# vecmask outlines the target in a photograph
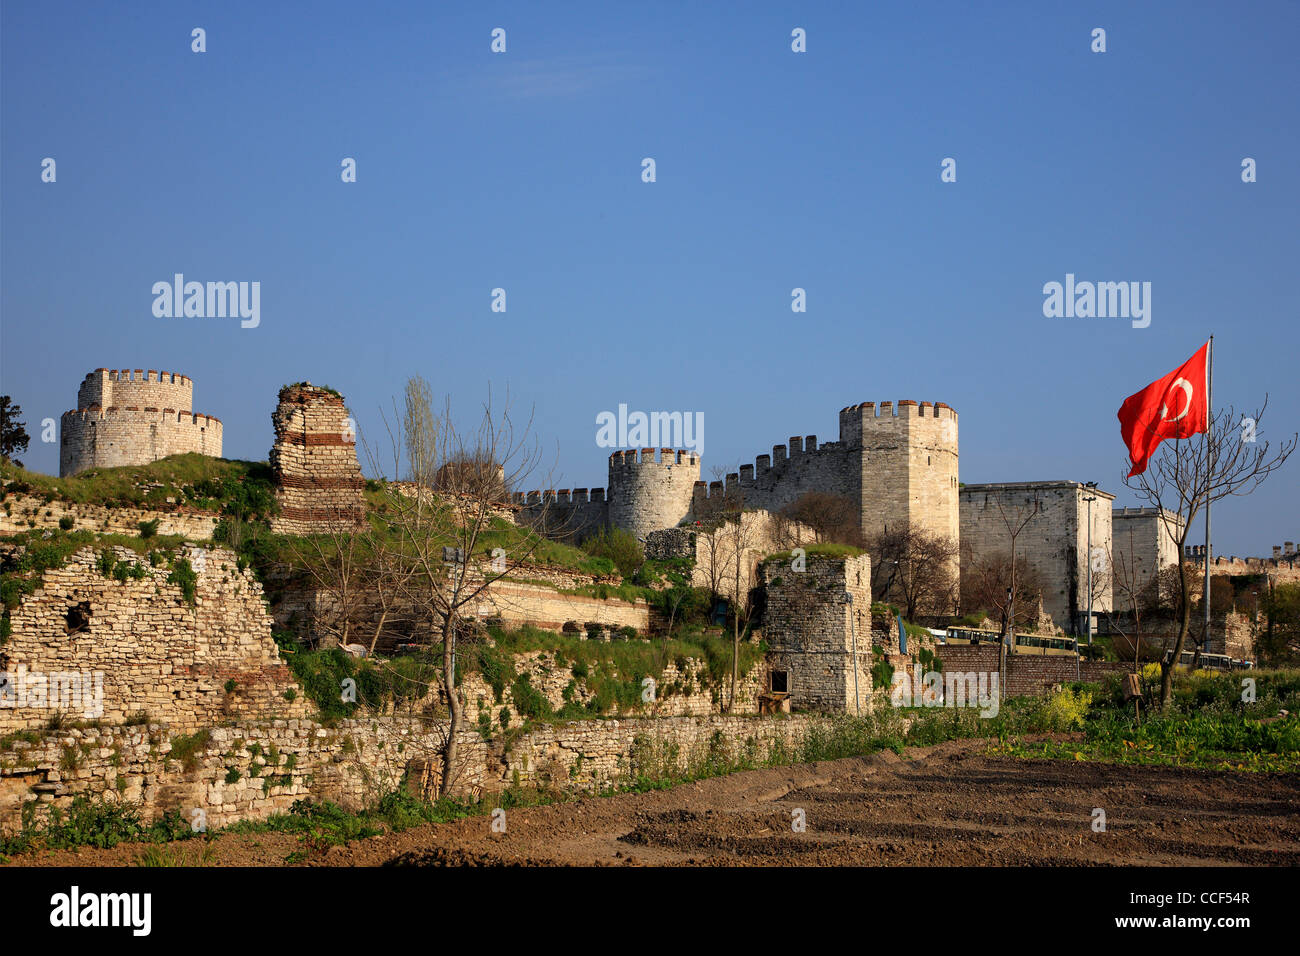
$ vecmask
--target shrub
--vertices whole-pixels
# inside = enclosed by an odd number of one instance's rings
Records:
[[[59,519],[59,526],[62,531],[71,531],[75,524],[75,520],[73,517],[65,515]]]
[[[582,550],[593,556],[610,560],[623,578],[632,579],[644,561],[644,554],[642,546],[632,534],[620,528],[602,528],[598,533],[586,539],[581,545]]]
[[[149,539],[156,536],[160,520],[156,518],[148,521],[140,521],[138,524],[139,534],[142,539]]]
[[[1036,728],[1046,731],[1068,731],[1082,728],[1093,698],[1092,693],[1081,689],[1075,690],[1064,688],[1051,696],[1038,712],[1033,721]]]
[[[177,585],[181,590],[186,602],[192,606],[196,603],[197,580],[198,576],[187,558],[177,558],[167,579],[168,583]]]
[[[548,699],[532,685],[528,674],[521,674],[512,685],[512,693],[516,709],[521,717],[528,718],[538,718],[550,715],[551,709]]]

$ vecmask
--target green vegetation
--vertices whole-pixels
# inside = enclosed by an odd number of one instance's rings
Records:
[[[644,562],[644,551],[641,545],[633,535],[623,529],[602,527],[598,532],[582,542],[581,549],[587,553],[596,557],[608,559],[624,579],[632,579]]]
[[[26,493],[74,503],[112,508],[141,508],[166,511],[182,505],[209,511],[247,510],[250,503],[257,502],[263,505],[270,501],[271,471],[265,463],[218,459],[196,453],[169,456],[146,465],[89,470],[71,478],[59,478],[27,471],[10,463],[0,463],[0,477],[10,481],[0,499],[12,493]]]
[[[467,671],[481,673],[500,703],[505,686],[510,686],[518,715],[526,719],[574,719],[618,713],[641,712],[649,707],[642,699],[643,681],[647,676],[655,680],[659,699],[688,691],[681,681],[664,684],[664,673],[669,663],[676,663],[680,672],[689,657],[697,661],[698,672],[684,677],[694,688],[712,690],[718,700],[730,678],[733,647],[730,637],[710,636],[697,629],[683,629],[674,640],[587,642],[574,635],[556,634],[530,627],[510,631],[491,629],[496,646],[477,645],[475,655],[463,654]],[[569,669],[575,682],[581,682],[591,697],[585,707],[571,695],[560,710],[553,713],[529,681],[522,685],[513,665],[513,656],[532,651],[549,653],[552,667]],[[767,648],[751,641],[740,643],[739,673],[743,677],[761,660]]]
[[[1002,751],[1016,756],[1099,761],[1132,764],[1192,766],[1206,769],[1293,772],[1300,771],[1300,720],[1295,715],[1300,707],[1300,670],[1223,673],[1211,672],[1177,673],[1169,709],[1134,716],[1132,704],[1124,703],[1118,676],[1070,700],[1060,700],[1067,690],[1043,704],[1035,726],[1053,731],[1066,722],[1082,730],[1082,740],[1034,742],[1003,740]],[[1148,701],[1158,680],[1156,664],[1143,669]],[[1243,701],[1243,679],[1255,681],[1255,701]],[[1293,716],[1278,718],[1284,708]]]
[[[40,849],[59,849],[83,846],[106,848],[128,841],[141,842],[164,842],[187,838],[193,835],[189,825],[176,810],[169,811],[150,825],[142,823],[138,806],[116,800],[112,801],[92,800],[78,796],[66,811],[54,806],[44,824],[36,819],[36,801],[25,803],[21,811],[21,829],[15,834],[0,834],[0,857]]]
[[[818,556],[822,557],[841,558],[856,556],[866,553],[864,549],[850,545],[831,542],[823,542],[803,546],[804,551],[808,557]],[[788,563],[794,559],[793,551],[784,551],[770,555],[766,560]]]
[[[426,695],[437,678],[438,671],[432,658],[426,654],[408,655],[391,660],[375,659],[357,659],[336,648],[310,651],[297,646],[292,636],[276,632],[283,656],[306,695],[318,707],[325,722],[356,716],[362,708],[371,713],[379,713],[388,707],[411,703]],[[345,699],[344,680],[355,681],[355,700]]]
[[[180,735],[171,739],[171,746],[170,759],[180,762],[185,772],[190,773],[197,769],[199,754],[211,743],[211,732],[207,728],[190,735]]]
[[[178,586],[181,590],[186,602],[192,606],[196,603],[197,582],[198,576],[187,558],[177,558],[173,563],[171,571],[167,579],[168,583]]]
[[[319,389],[329,393],[339,398],[343,397],[339,391],[330,386],[321,384],[315,384],[303,381],[286,385],[282,388],[295,388],[310,387]]]
[[[216,865],[216,850],[210,841],[203,840],[191,848],[184,845],[178,846],[150,846],[134,860],[133,865],[139,867],[203,867]]]

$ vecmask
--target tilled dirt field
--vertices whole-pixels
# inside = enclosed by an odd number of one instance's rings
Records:
[[[959,741],[925,749],[736,774],[654,793],[630,794],[506,812],[506,833],[493,833],[489,816],[380,836],[310,854],[307,866],[439,865],[1105,865],[1300,865],[1300,774],[1272,775],[1055,761],[1033,761],[987,755],[984,741]],[[219,836],[212,841],[214,865],[279,865],[301,845],[293,835],[263,833]],[[13,859],[10,865],[130,865],[143,850],[138,844],[105,850],[62,851]],[[1105,832],[1093,831],[1094,807],[1105,810]],[[794,831],[800,810],[807,828]],[[193,853],[197,840],[176,845]]]

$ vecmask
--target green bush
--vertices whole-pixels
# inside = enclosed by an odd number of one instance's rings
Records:
[[[632,579],[644,561],[644,552],[641,544],[632,534],[620,528],[610,528],[602,527],[597,533],[582,542],[581,548],[593,557],[609,559],[624,579]]]
[[[516,710],[522,718],[540,718],[548,716],[551,712],[551,707],[546,697],[532,685],[528,674],[521,674],[514,682],[511,689]]]
[[[168,583],[176,585],[180,588],[186,602],[191,605],[196,604],[197,584],[198,576],[187,558],[177,558],[167,579]]]

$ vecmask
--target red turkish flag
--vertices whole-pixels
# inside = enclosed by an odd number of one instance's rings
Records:
[[[1182,439],[1206,431],[1209,426],[1207,344],[1181,366],[1125,400],[1118,412],[1122,436],[1128,448],[1133,465],[1130,477],[1144,472],[1152,455],[1160,442],[1169,439]]]

